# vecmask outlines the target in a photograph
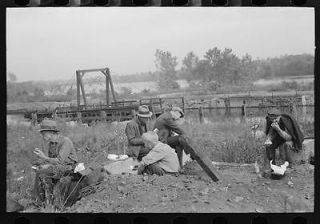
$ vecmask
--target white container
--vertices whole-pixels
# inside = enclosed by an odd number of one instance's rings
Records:
[[[270,162],[271,169],[272,169],[274,174],[280,175],[284,175],[285,172],[287,167],[289,164],[287,161],[282,165],[281,166],[273,165],[272,163],[272,159]]]
[[[129,157],[126,155],[120,155],[112,154],[108,154],[107,159],[110,160],[114,161],[123,160],[127,159]]]
[[[80,163],[75,167],[74,172],[75,173],[76,173],[80,171],[85,170],[84,163]]]

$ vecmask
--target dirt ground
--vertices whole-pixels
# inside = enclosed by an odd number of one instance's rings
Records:
[[[285,176],[280,180],[275,180],[268,178],[258,177],[254,170],[254,167],[220,167],[219,170],[224,179],[222,182],[212,182],[196,162],[192,161],[185,166],[185,173],[178,176],[167,175],[161,176],[138,176],[133,174],[115,175],[107,175],[103,183],[101,191],[95,193],[84,197],[71,207],[66,209],[66,212],[117,212],[134,213],[138,212],[163,213],[188,213],[215,212],[213,213],[236,212],[313,212],[314,202],[314,167],[308,164],[300,165],[288,170]]]

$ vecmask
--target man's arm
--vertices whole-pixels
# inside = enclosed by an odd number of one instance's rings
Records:
[[[139,146],[140,145],[144,145],[143,141],[141,137],[135,137],[131,139],[128,139],[129,143],[132,145]]]
[[[287,141],[290,141],[292,139],[291,135],[287,133],[287,132],[280,129],[281,130],[278,130],[279,135],[284,139]]]
[[[143,145],[144,145],[144,144],[141,137],[136,137],[136,132],[134,127],[128,123],[126,127],[125,131],[128,141],[131,145],[137,145],[135,146]]]
[[[185,133],[180,127],[175,120],[171,119],[166,119],[165,122],[165,127],[171,131],[172,131],[180,135],[184,135]]]
[[[153,148],[147,155],[142,158],[141,163],[141,164],[146,166],[150,164],[152,164],[164,158],[165,154],[158,148]]]
[[[271,127],[275,129],[280,136],[287,141],[290,141],[292,138],[290,134],[288,134],[286,130],[282,130],[278,124],[277,123],[273,123],[272,122]]]

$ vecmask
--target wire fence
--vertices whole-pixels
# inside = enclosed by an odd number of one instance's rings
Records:
[[[298,122],[303,122],[307,121],[312,122],[314,121],[314,105],[297,105],[293,108],[288,105],[281,106],[266,106],[262,107],[256,106],[249,106],[245,108],[245,113],[243,114],[243,107],[203,107],[185,108],[185,116],[187,121],[191,123],[211,123],[228,120],[231,121],[239,122],[243,119],[252,117],[265,118],[268,111],[272,108],[278,108],[282,113],[291,114],[296,118]]]

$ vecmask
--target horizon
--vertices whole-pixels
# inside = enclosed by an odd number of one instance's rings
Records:
[[[197,8],[136,8],[39,8],[7,9],[7,72],[13,72],[17,77],[17,82],[36,81],[66,81],[75,78],[75,71],[79,69],[87,69],[103,67],[109,67],[113,76],[132,75],[138,73],[155,72],[154,57],[156,49],[168,51],[178,58],[177,70],[181,69],[181,63],[184,57],[188,52],[193,51],[201,60],[207,50],[216,47],[220,49],[231,48],[234,54],[241,57],[247,53],[252,56],[252,60],[280,57],[286,55],[310,54],[314,56],[314,10],[310,8],[283,8],[279,7],[267,8]]]

